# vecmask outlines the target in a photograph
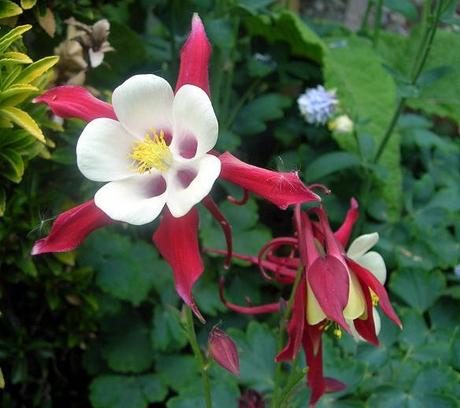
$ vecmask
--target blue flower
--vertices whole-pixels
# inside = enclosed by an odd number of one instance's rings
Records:
[[[315,88],[307,89],[304,94],[300,95],[297,101],[300,112],[307,122],[313,124],[319,124],[324,125],[332,116],[335,112],[338,101],[334,91],[328,91],[322,86],[320,85]]]

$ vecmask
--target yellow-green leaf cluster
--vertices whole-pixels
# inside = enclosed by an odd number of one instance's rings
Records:
[[[39,87],[45,74],[57,63],[58,57],[52,56],[43,58],[37,61],[33,62],[31,58],[20,49],[20,42],[23,34],[31,28],[30,24],[16,27],[0,38],[0,127],[11,127],[14,125],[21,127],[41,142],[45,143],[45,138],[40,128],[33,118],[19,105],[33,96],[39,93]]]

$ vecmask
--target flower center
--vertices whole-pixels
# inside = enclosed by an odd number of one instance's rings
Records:
[[[135,171],[141,174],[149,172],[154,168],[162,173],[167,172],[173,161],[173,157],[171,152],[164,139],[164,132],[162,129],[159,134],[153,129],[153,135],[149,133],[146,134],[143,141],[136,142],[129,157],[135,161]]]

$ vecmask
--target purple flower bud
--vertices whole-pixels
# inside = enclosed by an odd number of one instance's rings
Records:
[[[216,327],[211,330],[208,337],[209,351],[209,355],[221,366],[236,376],[239,376],[240,372],[239,367],[239,360],[237,348],[233,340],[223,331]]]

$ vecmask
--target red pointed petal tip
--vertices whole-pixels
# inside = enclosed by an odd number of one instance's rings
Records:
[[[30,255],[38,255],[43,253],[56,252],[63,252],[70,251],[78,247],[91,232],[99,228],[110,224],[114,222],[108,216],[95,206],[94,201],[90,200],[59,215],[54,223],[48,236],[35,242]]]
[[[228,152],[224,152],[219,158],[222,164],[221,177],[230,182],[238,185],[245,189],[270,201],[282,209],[286,209],[289,205],[321,200],[319,196],[307,188],[301,181],[296,172],[278,172],[265,169],[248,164],[238,159]]]
[[[201,88],[210,96],[208,70],[211,51],[211,45],[206,35],[204,26],[200,17],[195,13],[192,19],[192,26],[190,34],[183,47],[180,54],[180,66],[179,73],[176,85],[176,91],[185,84],[190,84]]]
[[[308,367],[307,378],[307,383],[312,391],[309,404],[309,407],[314,407],[326,390],[326,383],[323,374],[322,347],[321,332],[318,326],[307,326],[303,338],[303,346],[305,353],[306,362]]]
[[[352,229],[359,216],[359,207],[358,202],[355,198],[351,198],[350,203],[350,208],[347,212],[344,222],[334,234],[335,238],[341,243],[343,247],[347,246],[349,239],[351,235]]]
[[[104,118],[117,119],[112,106],[110,104],[100,100],[95,97],[85,88],[77,86],[58,86],[47,91],[33,100],[34,103],[46,103],[55,114],[64,118],[78,118],[88,122],[98,118]]]
[[[366,319],[358,319],[360,318],[354,320],[354,325],[357,331],[361,337],[378,348],[379,342],[375,329],[375,325],[373,315],[373,307],[371,295],[369,290],[367,286],[360,282],[361,287],[364,295],[366,306],[366,310],[367,314]]]
[[[209,350],[210,355],[218,364],[231,373],[236,376],[240,376],[239,359],[237,348],[232,338],[219,328],[214,327],[209,334],[208,338]]]
[[[363,286],[370,288],[378,296],[379,300],[379,304],[382,309],[387,316],[398,326],[402,329],[402,324],[399,318],[393,308],[390,301],[387,293],[384,287],[373,274],[353,260],[347,258],[347,263],[351,269],[355,272],[360,282],[362,282]]]
[[[305,280],[303,278],[296,291],[292,315],[287,328],[289,339],[287,344],[283,350],[275,357],[275,362],[294,360],[302,344],[306,319],[306,287]]]
[[[328,377],[325,377],[325,393],[331,393],[343,391],[345,388],[346,390],[347,385],[336,379]]]
[[[204,266],[201,257],[198,242],[198,224],[199,220],[196,208],[194,208],[186,215],[179,218],[174,218],[168,210],[165,210],[159,226],[152,238],[154,243],[163,257],[169,264],[173,271],[175,283],[176,291],[186,304],[190,307],[201,322],[205,321],[194,301],[192,294],[192,287],[204,271]]]

